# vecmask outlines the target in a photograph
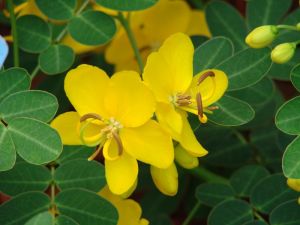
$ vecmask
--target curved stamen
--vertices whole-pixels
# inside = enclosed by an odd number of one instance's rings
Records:
[[[91,118],[92,119],[103,121],[102,117],[99,115],[95,113],[89,113],[84,115],[80,118],[80,122],[82,122],[86,121],[86,120]]]
[[[199,115],[202,119],[203,115],[203,111],[202,98],[200,93],[199,92],[196,94],[196,98],[198,113],[198,117]]]
[[[208,77],[214,77],[215,75],[216,74],[212,71],[208,71],[206,72],[199,77],[197,84],[197,86],[201,84],[199,83],[201,83]]]
[[[112,134],[113,138],[114,138],[118,146],[118,150],[119,156],[122,155],[124,147],[123,149],[123,145],[119,135],[115,132],[113,130]]]
[[[211,111],[218,110],[219,108],[219,106],[210,106],[206,108]]]
[[[89,157],[88,156],[88,161],[91,161],[95,159],[98,155],[102,149],[103,145],[103,143],[101,143],[93,154]]]

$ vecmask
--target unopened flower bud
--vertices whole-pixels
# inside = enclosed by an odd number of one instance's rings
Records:
[[[294,55],[296,47],[296,44],[294,43],[285,43],[277,45],[274,49],[273,49],[271,53],[271,57],[272,61],[276,63],[281,64],[288,62]]]
[[[272,25],[265,25],[256,28],[248,34],[248,35],[245,40],[245,41],[250,47],[255,48],[262,48],[267,46],[273,42],[273,41],[276,37],[278,33],[278,29],[276,26]]]
[[[288,178],[287,183],[290,188],[296,191],[300,192],[300,179],[296,179]]]

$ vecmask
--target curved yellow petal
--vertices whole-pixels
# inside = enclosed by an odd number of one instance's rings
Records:
[[[135,127],[140,126],[146,122],[151,118],[154,113],[155,109],[155,99],[152,93],[146,85],[142,82],[140,77],[138,73],[133,71],[124,71],[116,73],[112,76],[111,81],[109,87],[109,91],[105,96],[104,103],[105,111],[108,113],[109,117],[112,117],[122,124],[125,127]]]
[[[187,115],[182,115],[183,127],[183,129],[181,135],[180,143],[185,150],[191,155],[195,157],[200,157],[204,156],[208,153],[206,149],[205,150],[201,144],[200,144],[196,138],[190,125],[186,116]]]
[[[104,71],[94,66],[83,64],[74,69],[70,70],[66,76],[64,86],[66,94],[72,104],[78,113],[82,116],[89,113],[96,113],[100,115],[105,117],[105,113],[103,109],[103,98],[108,86],[109,82],[109,78]]]
[[[111,160],[105,159],[105,172],[107,183],[111,192],[117,195],[121,195],[125,193],[132,188],[136,181],[138,173],[138,164],[135,158],[132,157],[125,152],[123,152],[123,154],[115,160]]]
[[[176,109],[172,104],[168,104],[160,102],[158,104],[157,102],[156,112],[156,116],[159,122],[171,135],[173,139],[178,140],[179,140],[181,132],[183,127],[182,120],[180,113],[178,113]]]
[[[35,2],[35,0],[28,0],[27,4],[24,5],[18,14],[18,18],[19,16],[30,15],[34,15],[39,17],[44,20],[47,20],[47,17],[40,11]]]
[[[159,49],[158,53],[152,53],[148,58],[144,71],[143,77],[153,91],[159,101],[168,101],[171,96],[180,93],[185,93],[190,85],[192,80],[193,74],[193,60],[194,48],[192,43],[189,37],[182,33],[176,33],[168,38]]]
[[[133,157],[141,161],[155,166],[159,168],[166,168],[170,166],[174,159],[174,153],[172,141],[171,137],[156,121],[150,120],[145,124],[139,127],[133,128],[124,128],[120,131],[120,135],[125,151]]]
[[[198,166],[199,164],[198,158],[191,155],[180,145],[177,145],[175,149],[175,159],[177,163],[181,166],[186,169],[192,169]]]
[[[82,144],[78,131],[78,126],[80,118],[79,114],[76,112],[67,112],[62,114],[61,114],[54,119],[51,123],[51,127],[57,130],[61,138],[64,145],[80,145]]]
[[[159,168],[152,166],[150,168],[151,175],[154,182],[157,188],[164,194],[169,196],[173,196],[177,194],[178,188],[178,176],[177,169],[174,163],[172,163],[168,168],[164,169]]]
[[[226,90],[228,86],[228,80],[227,76],[223,71],[214,69],[209,69],[211,70],[206,70],[201,72],[195,76],[194,77],[190,88],[188,92],[190,93],[193,98],[195,98],[197,93],[200,92],[202,99],[202,103],[203,107],[206,107],[214,103],[220,99],[222,97]],[[211,77],[211,76],[206,77],[198,86],[197,84],[201,75],[209,71],[212,71],[215,75]]]
[[[211,34],[208,27],[205,16],[204,12],[199,10],[192,10],[191,17],[186,33],[189,35],[201,35],[209,37],[211,37]]]
[[[190,20],[191,14],[191,10],[189,6],[185,1],[177,0],[172,1],[160,1],[152,7],[142,11],[139,11],[132,15],[132,21],[139,24],[142,28],[142,32],[150,39],[150,45],[156,42],[162,43],[166,38],[175,33],[180,32],[186,32]]]
[[[288,178],[287,183],[290,188],[298,192],[300,192],[300,179],[296,179]]]

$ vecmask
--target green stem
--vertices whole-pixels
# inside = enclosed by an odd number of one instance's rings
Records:
[[[258,212],[254,211],[253,212],[254,216],[259,220],[260,220],[266,223],[266,221]]]
[[[299,31],[299,30],[296,26],[288,25],[277,25],[276,27],[280,29],[285,29]]]
[[[40,69],[39,64],[34,68],[34,69],[31,74],[31,79],[33,79],[38,73]]]
[[[190,223],[197,212],[200,206],[201,205],[199,201],[197,201],[197,202],[194,206],[192,210],[190,212],[187,217],[184,221],[182,225],[188,225]]]
[[[203,179],[203,180],[211,182],[215,182],[220,183],[227,184],[230,182],[226,178],[212,172],[208,170],[203,167],[197,167],[197,168],[190,170],[189,171],[196,176]]]
[[[13,49],[14,61],[14,65],[15,67],[19,67],[20,63],[19,62],[19,52],[18,41],[18,37],[16,25],[16,18],[14,13],[14,9],[13,5],[12,0],[7,0],[8,12],[9,10],[10,16],[10,20],[12,29],[13,43]]]
[[[68,30],[67,27],[68,26],[66,26],[57,37],[55,40],[56,43],[60,42],[66,34]],[[84,0],[86,1],[82,3],[82,4],[76,13],[75,16],[79,15],[87,6],[89,4],[90,0]]]
[[[55,196],[56,195],[55,190],[56,186],[54,178],[55,172],[55,166],[53,163],[51,166],[50,164],[50,169],[52,180],[50,186],[50,210],[52,213],[54,217],[56,213]]]
[[[121,12],[119,12],[117,17],[116,17],[120,22],[124,28],[126,32],[131,45],[135,55],[137,61],[139,66],[140,71],[142,74],[144,66],[143,65],[143,61],[141,56],[139,50],[136,40],[133,33],[131,29],[128,21]]]

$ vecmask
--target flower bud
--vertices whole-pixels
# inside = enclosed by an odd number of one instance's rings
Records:
[[[296,46],[296,44],[294,43],[284,43],[278,45],[273,49],[271,53],[271,57],[272,61],[276,63],[281,64],[288,62],[293,56],[295,52]]]
[[[296,179],[288,178],[287,183],[290,188],[296,191],[300,192],[300,179]]]
[[[178,175],[176,167],[174,163],[172,163],[171,166],[165,169],[163,169],[152,166],[150,168],[151,175],[154,183],[159,190],[164,194],[169,196],[173,196],[177,194],[178,188]]]
[[[276,37],[278,33],[278,29],[276,26],[270,25],[265,25],[256,28],[248,34],[248,35],[245,40],[245,41],[250,47],[255,48],[262,48],[267,46],[272,43],[272,42]]]

